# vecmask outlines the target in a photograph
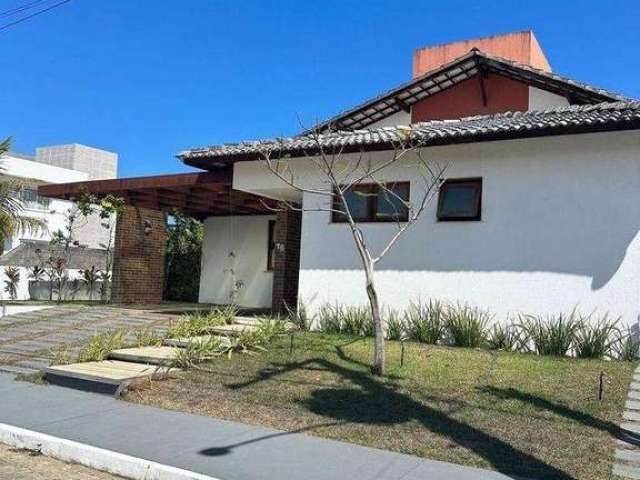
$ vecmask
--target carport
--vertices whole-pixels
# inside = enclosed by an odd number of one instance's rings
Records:
[[[274,254],[272,310],[281,311],[287,306],[296,306],[298,283],[300,212],[289,210],[276,210],[279,204],[274,200],[232,188],[232,165],[215,171],[102,180],[42,185],[38,189],[38,193],[45,197],[74,200],[84,193],[91,193],[100,198],[110,194],[123,198],[126,206],[118,219],[115,236],[111,302],[126,304],[157,304],[162,301],[166,239],[165,216],[176,210],[200,220],[214,216],[277,215],[274,239],[277,246]]]

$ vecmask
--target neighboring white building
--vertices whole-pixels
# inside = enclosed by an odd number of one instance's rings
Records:
[[[115,178],[117,174],[118,155],[115,153],[96,148],[74,143],[61,145],[41,147],[37,148],[34,160],[39,163],[48,164],[86,173],[89,180],[94,180]]]
[[[32,232],[22,231],[10,238],[5,239],[0,264],[20,267],[25,270],[21,275],[21,284],[19,290],[19,299],[29,298],[26,269],[33,267],[33,255],[16,254],[16,250],[28,242],[36,242],[39,246],[44,245],[51,239],[51,235],[58,230],[64,230],[67,213],[74,206],[72,201],[44,198],[37,194],[37,186],[46,184],[76,182],[100,178],[115,178],[117,169],[117,154],[77,144],[38,148],[35,157],[11,152],[0,158],[1,175],[33,180],[33,186],[16,194],[22,202],[24,208],[22,215],[39,219],[47,226],[46,231]],[[83,247],[92,251],[103,249],[109,240],[109,232],[100,225],[100,219],[94,215],[79,221],[76,231],[77,239]],[[0,291],[4,291],[4,271],[0,268]],[[27,259],[29,264],[11,265],[14,259]],[[73,270],[76,275],[79,268],[85,268],[84,263],[89,261],[85,258],[85,262]],[[96,253],[96,259],[102,256]],[[13,259],[7,264],[8,258]]]

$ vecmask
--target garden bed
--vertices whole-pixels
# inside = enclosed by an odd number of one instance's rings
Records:
[[[601,479],[610,478],[613,451],[625,398],[635,364],[628,362],[549,357],[535,355],[406,343],[404,366],[400,366],[400,342],[387,342],[388,375],[382,379],[369,374],[373,339],[314,333],[296,333],[292,353],[289,336],[278,337],[268,351],[255,355],[236,355],[219,357],[181,375],[179,379],[151,385],[128,395],[128,400],[153,405],[340,440],[444,461],[493,469],[510,475],[543,479],[562,478]],[[599,379],[602,371],[605,379],[603,401],[598,401]]]

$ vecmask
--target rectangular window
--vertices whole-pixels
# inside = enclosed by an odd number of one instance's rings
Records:
[[[276,220],[268,220],[268,239],[267,262],[267,270],[271,272],[274,268],[275,254],[275,230]]]
[[[362,184],[354,186],[344,194],[349,210],[354,220],[358,222],[402,222],[408,220],[408,208],[407,203],[410,197],[410,191],[409,182],[398,182],[396,183],[386,183],[383,188],[377,184]],[[339,223],[347,222],[347,216],[334,210],[332,214],[332,222]],[[334,195],[333,205],[336,210],[343,210],[342,203],[338,196]]]
[[[437,215],[438,221],[479,221],[481,217],[482,178],[471,178],[469,179],[450,179],[445,181],[440,188],[439,194]]]

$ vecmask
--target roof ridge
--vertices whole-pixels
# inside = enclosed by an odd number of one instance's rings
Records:
[[[496,70],[503,75],[512,75],[525,82],[537,83],[539,88],[548,87],[550,91],[565,89],[570,90],[584,101],[598,103],[603,101],[634,100],[623,95],[552,72],[548,72],[517,61],[490,54],[480,49],[475,48],[453,60],[383,92],[349,109],[341,111],[319,125],[322,129],[327,129],[334,125],[343,123],[342,127],[348,127],[352,125],[356,128],[373,123],[399,111],[403,107],[416,103],[430,95],[435,94],[478,73],[478,69],[483,67]],[[442,82],[437,80],[441,77],[446,77]],[[468,61],[476,64],[465,65]],[[547,82],[556,82],[552,86]],[[423,93],[415,93],[416,89]],[[515,68],[516,72],[508,71]],[[428,89],[424,84],[429,84]]]

